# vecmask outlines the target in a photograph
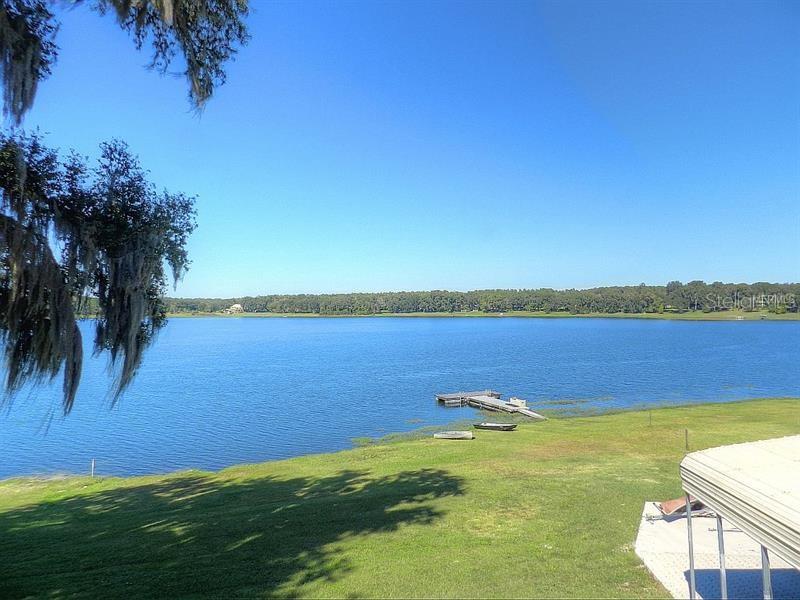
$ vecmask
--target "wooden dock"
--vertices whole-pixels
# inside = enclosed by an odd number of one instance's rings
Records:
[[[484,391],[462,392],[447,394],[437,394],[436,399],[447,407],[470,406],[484,410],[519,414],[527,417],[544,420],[545,417],[527,408],[522,402],[517,399],[512,402],[501,400],[501,393],[491,390],[482,390]]]
[[[462,392],[447,394],[440,394],[436,395],[436,399],[440,402],[447,404],[457,402],[456,406],[463,406],[468,404],[468,400],[473,397],[482,396],[490,397],[498,400],[501,396],[501,393],[491,390],[481,390],[483,391]]]

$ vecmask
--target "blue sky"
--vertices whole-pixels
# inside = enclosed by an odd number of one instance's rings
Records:
[[[186,296],[239,296],[244,294],[517,287],[586,287],[609,284],[664,283],[669,280],[798,281],[800,263],[800,4],[793,2],[373,2],[252,2],[251,42],[228,68],[228,79],[199,118],[188,110],[185,81],[145,71],[147,59],[111,21],[82,8],[65,12],[59,37],[60,59],[53,76],[43,84],[25,125],[46,131],[51,144],[95,155],[98,143],[113,136],[127,140],[159,186],[198,195],[199,226],[190,243],[192,268],[174,294]]]

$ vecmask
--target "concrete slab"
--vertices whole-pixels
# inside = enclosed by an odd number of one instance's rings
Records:
[[[635,547],[635,551],[649,570],[675,598],[689,598],[689,567],[686,516],[663,517],[653,502],[647,502],[644,506]],[[729,523],[723,522],[728,590],[730,600],[763,598],[762,586],[760,545]],[[693,517],[693,537],[695,552],[695,566],[698,597],[706,600],[720,597],[719,560],[717,541],[716,519],[712,517]],[[773,596],[776,600],[800,598],[800,573],[774,554],[771,558]]]

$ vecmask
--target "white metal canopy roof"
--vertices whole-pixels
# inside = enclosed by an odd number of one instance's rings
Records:
[[[781,557],[796,568],[800,569],[800,435],[719,447],[687,454],[679,466],[684,490],[730,521],[763,546]]]

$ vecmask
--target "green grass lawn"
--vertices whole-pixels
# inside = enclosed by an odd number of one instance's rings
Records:
[[[800,433],[800,399],[775,399],[553,420],[522,425],[512,433],[479,432],[473,441],[414,440],[366,446],[343,452],[230,468],[217,473],[190,471],[161,476],[118,478],[13,479],[0,482],[0,597],[272,596],[399,597],[664,597],[666,592],[650,577],[632,550],[643,501],[680,496],[678,464],[684,453],[684,429],[689,428],[691,449]]]

